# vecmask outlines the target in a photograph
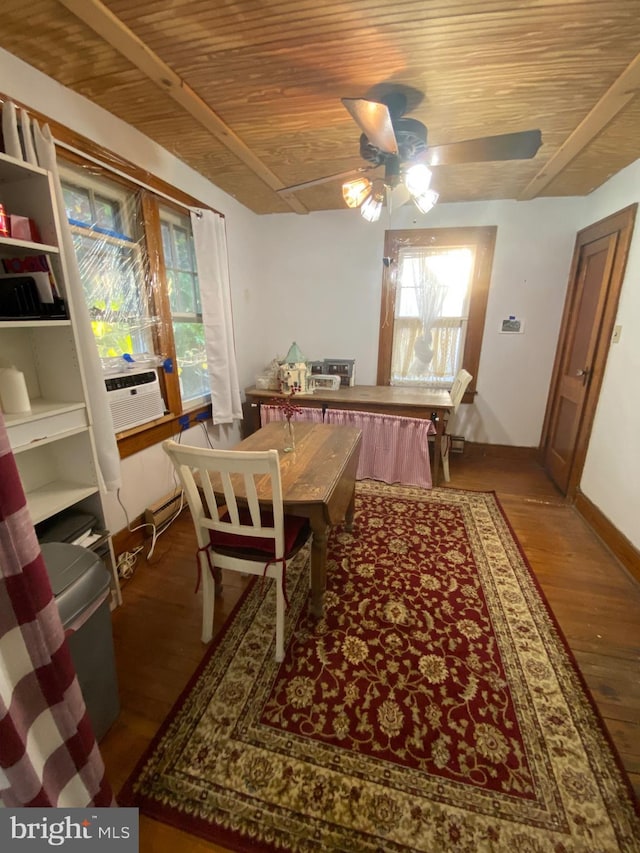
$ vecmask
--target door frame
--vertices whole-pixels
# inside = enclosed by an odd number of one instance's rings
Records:
[[[561,367],[570,342],[569,337],[570,318],[576,297],[579,283],[577,277],[582,247],[617,232],[618,237],[595,351],[582,416],[575,443],[574,455],[566,493],[567,500],[573,501],[581,478],[611,342],[619,303],[638,204],[635,203],[582,229],[577,233],[569,276],[567,293],[564,307],[539,448],[539,459],[544,468],[545,450],[550,439],[551,421],[556,402],[561,376]]]

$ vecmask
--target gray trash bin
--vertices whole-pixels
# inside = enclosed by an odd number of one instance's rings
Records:
[[[100,558],[89,549],[67,543],[51,542],[40,545],[76,671],[97,741],[101,739],[119,714],[119,703],[110,612],[110,575]]]

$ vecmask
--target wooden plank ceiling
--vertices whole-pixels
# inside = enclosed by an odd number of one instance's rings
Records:
[[[547,196],[586,195],[640,155],[640,0],[457,0],[324,0],[170,0],[3,0],[0,22],[0,46],[140,130],[257,213],[343,209],[340,180],[302,189],[288,199],[275,193],[277,188],[360,167],[359,129],[341,103],[340,97],[376,98],[395,86],[408,93],[408,115],[426,124],[432,145],[539,127],[544,143],[533,160],[435,167],[433,185],[444,202]]]

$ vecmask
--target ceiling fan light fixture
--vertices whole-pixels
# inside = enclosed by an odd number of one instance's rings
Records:
[[[375,222],[379,220],[381,213],[384,200],[384,196],[381,192],[377,191],[371,193],[362,204],[360,211],[362,217],[369,222]]]
[[[370,193],[372,188],[372,183],[367,177],[360,177],[344,183],[342,187],[343,198],[348,207],[353,208],[358,208]]]
[[[404,177],[404,182],[410,194],[414,197],[423,195],[429,188],[432,176],[431,170],[425,164],[417,163],[406,170]]]
[[[423,194],[411,196],[417,208],[423,213],[428,213],[434,206],[437,202],[439,197],[438,193],[431,189],[427,189]]]

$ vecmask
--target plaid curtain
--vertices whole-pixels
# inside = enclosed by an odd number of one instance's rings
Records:
[[[27,509],[25,497],[14,458],[10,448],[4,420],[0,413],[0,797],[6,807],[103,807],[115,804],[64,636],[64,632],[33,526]]]

